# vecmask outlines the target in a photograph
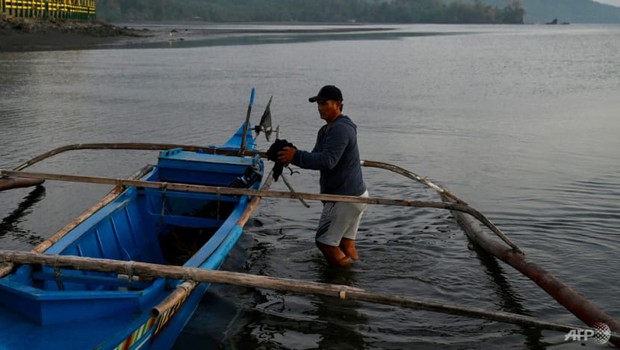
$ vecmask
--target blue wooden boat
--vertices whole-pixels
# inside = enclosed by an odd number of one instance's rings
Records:
[[[32,265],[22,265],[0,280],[0,349],[169,349],[195,310],[209,285],[161,278],[146,279],[133,276]],[[108,203],[95,208],[78,223],[74,222],[57,240],[42,252],[46,254],[69,255],[212,269],[217,270],[242,233],[242,227],[253,208],[257,197],[220,195],[151,188],[129,187],[117,193]],[[161,152],[157,164],[141,176],[140,180],[215,186],[225,186],[258,189],[263,172],[263,163],[259,156],[225,155],[199,150],[170,149]],[[219,149],[236,150],[255,150],[254,137],[243,126]]]

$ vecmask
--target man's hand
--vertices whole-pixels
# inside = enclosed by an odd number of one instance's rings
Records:
[[[296,153],[296,149],[292,147],[284,147],[282,151],[278,152],[278,160],[285,166],[287,166],[293,161],[295,153]]]

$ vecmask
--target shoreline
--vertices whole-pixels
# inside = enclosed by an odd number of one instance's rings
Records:
[[[87,21],[68,20],[51,18],[49,19],[8,17],[0,15],[0,52],[46,51],[96,48],[102,45],[112,44],[116,42],[149,37],[149,32],[126,28],[122,28],[103,22],[95,20]]]
[[[143,45],[161,44],[177,41],[188,41],[244,35],[275,34],[348,33],[367,31],[388,31],[394,29],[386,27],[368,27],[363,25],[346,23],[342,24],[326,24],[335,28],[319,28],[315,29],[303,28],[290,28],[290,24],[274,23],[260,25],[286,25],[287,29],[261,28],[232,28],[236,25],[255,25],[255,23],[232,24],[230,28],[224,28],[229,23],[131,23],[127,25],[120,26],[96,20],[88,21],[82,21],[55,19],[19,18],[8,17],[0,15],[0,52],[17,52],[71,50],[139,47]],[[294,23],[303,26],[312,26],[315,24],[306,24]],[[131,28],[127,26],[135,24],[136,28]]]
[[[20,52],[39,51],[72,50],[101,48],[110,45],[120,45],[134,41],[147,40],[155,35],[150,31],[117,26],[97,20],[87,20],[83,21],[51,18],[47,19],[36,18],[9,17],[4,15],[0,15],[0,52]]]

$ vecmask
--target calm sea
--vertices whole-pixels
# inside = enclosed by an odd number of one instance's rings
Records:
[[[97,142],[165,142],[209,145],[223,143],[244,118],[252,86],[258,91],[252,117],[256,124],[271,95],[274,124],[280,125],[282,136],[304,150],[311,148],[322,121],[308,99],[324,84],[337,84],[344,92],[345,112],[357,123],[362,159],[394,163],[443,185],[489,217],[521,247],[532,261],[539,263],[615,318],[620,318],[620,204],[620,26],[415,26],[396,26],[387,32],[244,35],[193,42],[179,40],[185,27],[179,26],[173,41],[139,48],[21,53],[0,53],[0,168],[11,168],[46,150],[66,144]],[[375,206],[367,209],[357,241],[361,260],[346,272],[327,268],[312,239],[322,205],[314,201],[308,210],[295,201],[265,199],[223,268],[255,274],[350,285],[372,291],[411,296],[533,316],[544,320],[581,325],[577,319],[514,269],[473,249],[448,211]],[[177,349],[202,349],[210,346],[232,349],[312,349],[511,348],[547,349],[597,347],[592,342],[564,343],[564,334],[500,323],[380,305],[217,285],[207,296],[177,342]],[[23,189],[0,193],[0,248],[25,250],[49,236],[109,191],[100,186],[48,182],[42,192]],[[147,163],[154,163],[156,154],[147,152],[85,151],[65,154],[36,166],[31,170],[125,177]],[[363,169],[372,196],[438,201],[435,192],[384,170]],[[318,173],[302,170],[290,178],[297,191],[318,192]],[[276,31],[301,28],[269,26]],[[266,149],[270,144],[261,138],[259,147]],[[280,181],[272,188],[286,190]]]

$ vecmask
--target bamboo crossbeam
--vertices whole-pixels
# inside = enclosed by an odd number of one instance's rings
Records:
[[[488,227],[515,251],[522,253],[520,249],[484,215],[476,210],[466,205],[458,203],[452,203],[383,198],[322,194],[316,194],[296,192],[294,193],[278,191],[260,191],[248,189],[197,185],[178,183],[155,182],[104,177],[82,176],[62,174],[15,171],[0,169],[0,176],[16,176],[20,177],[61,181],[129,186],[184,191],[206,193],[213,193],[221,195],[240,195],[257,196],[273,198],[318,200],[330,202],[338,202],[361,203],[384,205],[453,210],[466,213],[471,215]]]
[[[80,150],[143,150],[148,151],[165,150],[177,148],[181,148],[186,151],[190,151],[194,152],[200,150],[206,153],[229,155],[239,155],[239,150],[220,149],[213,147],[209,147],[194,145],[163,143],[85,143],[83,144],[72,144],[59,147],[41,154],[25,162],[14,168],[14,170],[22,170],[41,161],[65,152]],[[258,154],[263,158],[266,158],[266,153],[252,150],[245,150],[242,155],[251,156]]]
[[[239,150],[229,150],[193,145],[176,144],[154,143],[89,143],[85,144],[74,144],[60,147],[39,155],[24,163],[15,168],[14,170],[22,170],[43,160],[58,154],[69,151],[78,150],[161,150],[176,148],[181,148],[187,151],[194,151],[201,150],[208,153],[228,155],[239,155]],[[365,160],[360,163],[367,167],[381,168],[395,172],[426,185],[427,186],[436,190],[439,194],[451,199],[458,204],[465,206],[468,204],[448,191],[444,188],[433,183],[431,181],[403,168],[391,164],[367,160]],[[498,227],[482,214],[469,206],[470,212],[465,211],[481,222],[499,237],[515,251],[523,254],[516,244],[511,241]],[[266,152],[262,152],[252,150],[242,152],[242,155],[251,156],[258,154],[261,158],[266,158]],[[304,197],[296,196],[301,201]]]
[[[382,162],[367,160],[362,160],[361,163],[362,166],[370,167],[379,168],[391,171],[399,174],[421,183],[435,190],[440,194],[458,203],[463,204],[468,204],[444,188],[440,186],[435,184],[429,180],[401,167],[391,164]]]
[[[89,143],[87,144],[73,144],[57,148],[42,154],[18,166],[13,170],[22,170],[45,159],[64,152],[75,150],[162,150],[176,148],[181,148],[187,151],[195,151],[200,150],[211,153],[216,154],[239,155],[239,150],[224,150],[212,147],[206,147],[193,145],[154,143]],[[365,160],[361,162],[362,166],[381,168],[395,172],[433,188],[441,194],[453,200],[458,204],[462,205],[469,208],[467,212],[486,226],[515,251],[523,254],[519,247],[514,243],[493,223],[481,213],[470,207],[463,201],[445,189],[418,175],[405,169],[386,163]],[[251,156],[258,154],[261,158],[266,158],[266,153],[251,150],[242,152],[242,155]],[[295,194],[295,198],[302,201],[305,197]],[[382,203],[370,203],[373,204],[384,204]]]
[[[254,288],[262,288],[285,292],[328,296],[338,298],[384,304],[469,317],[480,318],[501,322],[537,327],[543,329],[565,332],[579,328],[576,326],[544,321],[528,316],[504,312],[489,311],[484,309],[415,298],[408,296],[400,296],[383,293],[370,292],[363,289],[341,285],[255,275],[234,272],[156,264],[133,261],[123,261],[72,256],[49,255],[36,253],[0,250],[0,260],[17,264],[37,264],[61,268],[66,268],[122,274],[150,278],[166,278],[209,283],[219,283]],[[620,335],[613,333],[610,339],[615,340],[620,339]]]

